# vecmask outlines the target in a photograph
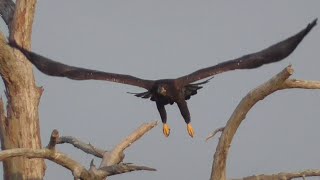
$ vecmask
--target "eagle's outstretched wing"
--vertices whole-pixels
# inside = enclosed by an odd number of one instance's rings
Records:
[[[178,80],[182,85],[186,85],[193,82],[221,73],[228,71],[239,69],[251,69],[259,67],[265,64],[276,62],[281,60],[285,58],[293,52],[298,45],[302,40],[310,31],[317,23],[317,19],[313,20],[307,27],[298,33],[292,36],[265,49],[255,53],[249,54],[233,60],[226,61],[210,67],[204,68],[182,77],[178,78]]]
[[[141,79],[133,76],[106,72],[76,67],[57,62],[45,57],[35,53],[27,50],[14,43],[10,43],[10,45],[20,50],[27,58],[32,64],[36,66],[39,70],[45,74],[52,76],[66,77],[75,80],[101,80],[108,81],[136,86],[144,88],[149,90],[153,87],[154,81],[150,80]]]

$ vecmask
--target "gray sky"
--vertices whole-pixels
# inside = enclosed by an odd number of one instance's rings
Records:
[[[67,64],[119,73],[125,73],[147,79],[174,78],[214,64],[260,50],[288,37],[299,31],[315,18],[320,16],[320,1],[316,0],[300,1],[296,0],[242,1],[221,1],[165,0],[159,1],[149,0],[123,1],[115,0],[90,2],[82,0],[38,1],[33,33],[32,49],[36,52]],[[153,180],[174,179],[208,179],[211,171],[212,159],[217,143],[217,137],[206,144],[204,138],[215,129],[224,125],[241,99],[249,91],[267,80],[290,63],[295,70],[294,78],[310,80],[320,80],[319,63],[320,29],[318,25],[304,40],[292,55],[282,62],[265,66],[256,70],[236,71],[218,75],[195,96],[188,101],[196,136],[192,139],[188,136],[185,123],[176,105],[167,106],[168,122],[172,130],[168,139],[162,135],[162,123],[127,150],[125,161],[156,168],[158,172],[136,172],[111,177],[116,180],[129,179]],[[320,168],[320,146],[318,142],[320,121],[319,120],[320,92],[315,90],[287,90],[275,93],[256,105],[239,128],[230,150],[227,177],[240,177],[254,174],[301,170],[308,168]],[[61,135],[71,135],[103,148],[110,149],[143,123],[160,119],[155,103],[135,97],[125,92],[139,92],[144,90],[135,87],[99,81],[76,81],[46,76],[35,70],[37,84],[45,89],[40,106],[42,144],[47,144],[51,131],[55,128],[59,130]],[[63,168],[47,161],[46,179],[71,179],[71,173]],[[68,145],[62,145],[57,148],[68,154],[88,167],[92,157]],[[1,30],[7,32],[2,21]],[[2,83],[0,96],[4,96]]]

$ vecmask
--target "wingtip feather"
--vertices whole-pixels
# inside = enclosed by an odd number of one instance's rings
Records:
[[[317,25],[317,22],[318,18],[316,18],[310,23],[309,23],[305,30],[305,31],[304,35],[308,34],[312,29],[313,27]]]

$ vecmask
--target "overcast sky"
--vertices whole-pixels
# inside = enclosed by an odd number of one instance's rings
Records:
[[[175,78],[205,67],[263,49],[298,32],[316,17],[320,17],[320,1],[316,0],[303,1],[299,0],[240,1],[188,0],[163,0],[159,1],[149,0],[124,1],[114,0],[105,1],[63,0],[38,1],[33,31],[32,50],[43,55],[67,64],[101,70],[109,72],[124,73],[147,79]],[[208,179],[211,172],[212,159],[217,143],[217,137],[205,144],[205,137],[215,129],[224,125],[241,99],[252,89],[264,82],[290,64],[295,68],[294,79],[320,80],[319,61],[320,27],[316,26],[295,51],[285,60],[279,63],[267,65],[255,70],[236,71],[218,75],[188,102],[196,135],[192,140],[187,133],[185,123],[176,105],[167,106],[168,122],[172,130],[168,139],[163,136],[161,123],[126,151],[125,162],[157,168],[157,172],[137,172],[114,176],[113,180],[136,179],[144,180],[183,179]],[[310,168],[320,168],[319,120],[320,90],[285,90],[273,94],[255,106],[241,125],[232,144],[228,161],[227,176],[232,178],[264,173],[276,173],[282,171],[295,171]],[[110,149],[144,122],[161,121],[154,102],[132,96],[126,92],[141,92],[145,90],[130,86],[100,81],[74,81],[67,79],[46,76],[34,69],[37,84],[45,89],[40,105],[41,131],[43,145],[47,145],[52,129],[58,129],[61,135],[71,135],[102,148]],[[46,160],[47,164],[46,179],[71,179],[72,175],[69,171]],[[59,145],[57,148],[88,167],[92,157],[68,145]],[[1,31],[7,32],[5,25],[1,21]],[[1,97],[4,88],[1,83]],[[96,158],[96,165],[101,162]]]

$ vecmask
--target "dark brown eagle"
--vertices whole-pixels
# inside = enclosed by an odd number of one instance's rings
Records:
[[[190,99],[190,97],[196,94],[199,89],[201,89],[203,84],[207,83],[211,79],[197,83],[193,83],[199,80],[210,77],[228,71],[239,69],[250,69],[257,68],[265,64],[276,62],[285,58],[293,52],[297,46],[302,40],[317,23],[317,18],[304,29],[296,34],[261,51],[243,56],[239,58],[223,62],[213,66],[201,69],[190,74],[174,79],[147,80],[128,75],[112,73],[76,67],[60,63],[24,49],[15,43],[9,43],[14,47],[18,48],[40,71],[48,75],[53,76],[66,77],[75,80],[101,80],[132,85],[144,88],[148,91],[140,93],[134,93],[135,96],[155,101],[163,123],[163,132],[166,137],[168,137],[170,133],[170,129],[167,123],[167,116],[165,108],[165,105],[177,103],[181,113],[187,125],[187,130],[190,136],[194,137],[194,131],[190,123],[190,115],[186,100]]]

